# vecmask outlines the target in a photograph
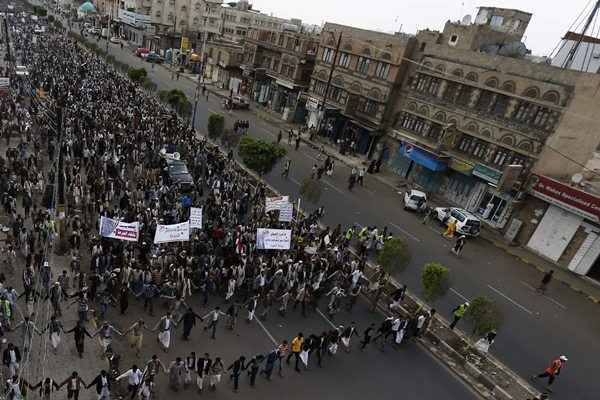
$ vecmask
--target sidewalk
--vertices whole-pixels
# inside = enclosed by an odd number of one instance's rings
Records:
[[[594,303],[600,304],[600,285],[594,283],[583,277],[576,275],[563,267],[553,263],[521,247],[509,244],[500,233],[484,226],[480,237],[513,256],[523,263],[532,266],[542,273],[551,269],[554,270],[554,280],[562,283],[574,291],[581,294]],[[318,135],[312,142],[305,136],[301,140],[315,149],[321,149],[325,154],[350,167],[360,168],[367,167],[368,162],[365,158],[349,155],[343,155],[334,147],[330,141]],[[404,190],[409,183],[388,169],[375,174],[369,174],[369,179],[374,179],[396,191]],[[266,110],[257,103],[251,102],[251,109],[260,118],[278,126],[283,130],[288,131],[292,129],[297,131],[300,126],[296,124],[292,124],[282,120],[276,115]],[[206,83],[206,87],[209,92],[219,97],[225,98],[229,97],[229,91],[215,87],[210,83]],[[431,202],[433,205],[448,204],[447,200],[434,195]],[[198,75],[185,73],[182,76],[197,84]]]

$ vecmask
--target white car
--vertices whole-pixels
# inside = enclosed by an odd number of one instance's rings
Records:
[[[118,37],[114,36],[110,38],[110,42],[113,43],[117,44],[120,43],[121,39]]]
[[[26,66],[18,65],[15,68],[15,74],[18,76],[29,76],[29,73]]]
[[[464,209],[452,207],[437,207],[435,210],[437,218],[445,227],[453,221],[456,221],[456,232],[462,235],[471,236],[475,237],[479,236],[481,229],[481,221],[471,213]]]
[[[420,211],[425,209],[427,205],[427,197],[424,192],[412,189],[405,192],[404,195],[404,209],[407,210]]]

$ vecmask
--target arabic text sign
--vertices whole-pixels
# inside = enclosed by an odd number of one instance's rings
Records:
[[[265,249],[286,250],[290,249],[291,241],[291,230],[277,229],[257,228],[257,238],[256,249]]]
[[[139,237],[139,222],[127,223],[109,218],[105,217],[101,217],[100,224],[100,236],[105,237],[128,241],[138,241]]]
[[[280,209],[279,217],[279,221],[282,222],[291,222],[293,218],[293,204],[289,202],[287,202],[282,205]]]
[[[187,222],[177,224],[167,225],[157,225],[154,240],[154,244],[162,243],[184,241],[189,241],[190,233],[190,221],[185,221]]]
[[[289,196],[279,196],[277,197],[266,197],[265,202],[265,212],[269,212],[275,210],[280,210],[283,204],[290,202],[289,201]]]
[[[201,207],[199,208],[195,207],[191,207],[190,210],[190,216],[189,220],[191,229],[196,228],[202,228],[202,213],[203,209]]]

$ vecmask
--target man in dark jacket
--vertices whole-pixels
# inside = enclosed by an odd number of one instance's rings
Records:
[[[188,307],[186,311],[181,318],[179,322],[183,321],[183,334],[182,336],[183,340],[189,340],[189,336],[193,328],[196,324],[196,319],[201,319],[202,317],[195,313],[191,307]]]
[[[10,342],[7,347],[3,353],[3,364],[8,368],[9,372],[9,377],[13,377],[15,375],[21,361],[21,355],[19,349]]]
[[[86,388],[91,388],[89,387],[96,386],[96,391],[98,395],[98,400],[110,400],[111,379],[105,370],[101,370],[100,374],[95,377]]]

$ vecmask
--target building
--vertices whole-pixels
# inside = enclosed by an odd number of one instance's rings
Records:
[[[271,111],[280,115],[284,120],[300,122],[304,121],[305,115],[306,93],[308,89],[318,47],[318,36],[308,33],[304,33],[298,24],[284,24],[281,31],[272,29],[256,28],[249,28],[245,42],[244,71],[249,83],[251,95],[254,100],[268,107]]]
[[[508,240],[521,244],[540,255],[577,273],[600,277],[600,188],[600,136],[597,132],[597,116],[600,112],[600,75],[555,67],[544,62],[534,62],[520,41],[531,15],[517,10],[482,8],[475,21],[447,22],[442,32],[425,30],[417,33],[417,47],[412,56],[414,60],[394,107],[393,122],[386,141],[389,167],[407,180],[447,199],[448,203],[462,207],[474,213],[487,225],[504,233]]]
[[[335,142],[345,143],[360,153],[365,154],[374,151],[376,142],[383,134],[391,122],[391,108],[394,103],[408,68],[409,60],[416,42],[415,38],[404,34],[389,34],[355,28],[338,24],[326,23],[322,30],[314,71],[312,75],[306,107],[308,111],[307,126],[315,128]]]
[[[244,58],[244,47],[237,43],[223,40],[210,40],[206,45],[207,62],[204,77],[205,81],[213,83],[217,88],[229,90],[233,94],[247,95],[247,87],[243,81],[242,70],[241,66]]]

